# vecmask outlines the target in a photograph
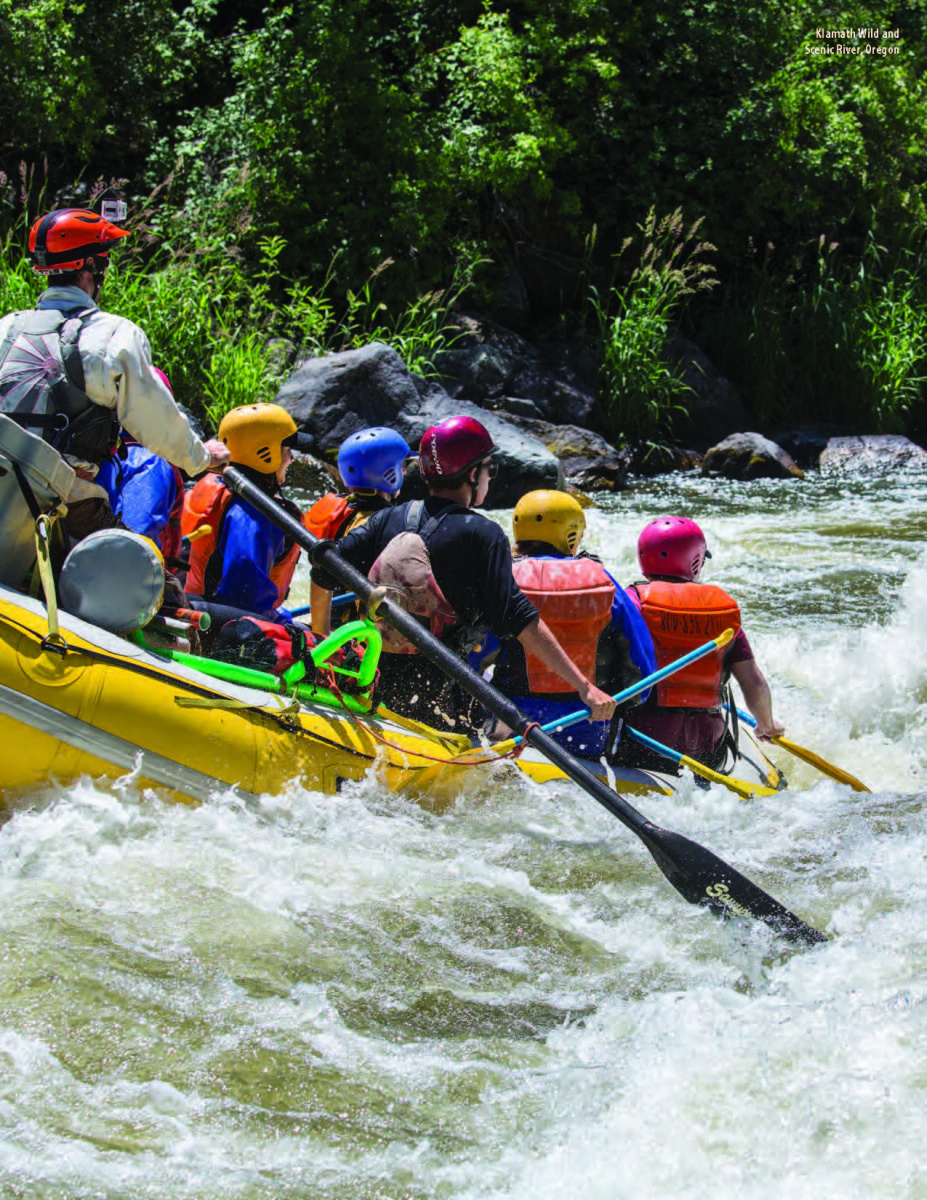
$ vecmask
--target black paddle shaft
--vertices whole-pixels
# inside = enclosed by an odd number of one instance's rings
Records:
[[[377,616],[396,628],[413,646],[520,736],[530,743],[642,840],[663,874],[688,902],[707,906],[719,916],[753,916],[791,940],[811,945],[826,941],[825,937],[711,852],[691,840],[653,824],[538,727],[533,727],[521,711],[403,609],[384,598],[377,606]],[[223,477],[229,489],[250,504],[308,552],[312,564],[319,566],[366,602],[376,590],[367,578],[339,555],[331,541],[316,538],[235,468],[227,467]]]

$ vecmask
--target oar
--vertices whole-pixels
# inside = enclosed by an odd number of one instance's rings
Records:
[[[332,598],[332,608],[338,607],[346,604],[356,599],[355,593],[347,593]],[[291,616],[295,617],[305,615],[311,612],[311,605],[307,604],[290,610]]]
[[[526,718],[510,700],[497,691],[402,608],[386,598],[379,601],[378,615],[399,631],[416,648],[492,713],[518,733],[641,839],[670,883],[692,904],[706,905],[719,916],[753,916],[790,940],[814,946],[828,939],[706,848],[681,835],[655,825]],[[259,511],[308,552],[311,561],[367,602],[376,589],[365,576],[341,558],[330,542],[318,540],[235,468],[227,467],[222,478],[229,489]]]
[[[754,795],[768,796],[777,795],[776,790],[762,785],[749,783],[715,771],[625,724],[622,730],[622,736],[626,736],[678,764],[687,767],[696,774],[710,781],[720,783],[744,799],[749,798]]]
[[[770,740],[837,781],[847,784],[857,791],[864,792],[871,792],[869,788],[857,778],[821,757],[812,751],[782,736],[778,736]],[[738,717],[752,727],[756,727],[757,722],[751,715],[737,708]]]

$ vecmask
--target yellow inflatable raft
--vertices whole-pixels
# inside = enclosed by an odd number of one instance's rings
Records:
[[[412,793],[429,807],[442,807],[459,792],[466,772],[484,769],[493,752],[473,752],[469,738],[446,735],[381,709],[375,715],[350,713],[331,705],[307,702],[214,678],[184,663],[176,662],[64,613],[59,613],[60,639],[50,639],[45,604],[0,585],[0,796],[8,805],[20,794],[52,778],[67,783],[82,775],[115,778],[134,771],[140,784],[157,785],[184,802],[202,801],[219,789],[233,787],[244,797],[277,792],[296,778],[308,787],[332,793],[374,768],[388,789]],[[666,778],[643,771],[621,770],[608,778],[618,792],[672,791]],[[530,747],[514,763],[539,783],[566,777]]]

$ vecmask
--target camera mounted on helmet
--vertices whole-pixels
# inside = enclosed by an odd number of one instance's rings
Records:
[[[125,221],[128,213],[126,201],[118,199],[107,199],[101,200],[100,211],[103,218],[110,222],[120,222]]]

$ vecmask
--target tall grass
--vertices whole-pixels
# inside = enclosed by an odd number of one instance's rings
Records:
[[[860,259],[844,260],[838,245],[820,238],[815,245],[811,268],[784,286],[763,269],[737,294],[727,294],[718,309],[705,318],[700,337],[706,351],[735,384],[764,427],[811,421],[837,423],[865,432],[889,433],[922,430],[927,422],[927,260],[912,251],[902,252],[890,260],[871,237]]]
[[[394,347],[411,370],[432,374],[434,357],[459,336],[451,324],[451,309],[468,285],[474,264],[463,264],[447,290],[422,296],[398,313],[391,313],[375,298],[376,277],[392,264],[385,262],[339,312],[329,297],[336,261],[318,284],[286,278],[279,267],[286,245],[278,236],[262,240],[259,268],[248,275],[235,254],[222,247],[162,249],[149,259],[127,248],[113,254],[102,293],[102,306],[135,322],[148,334],[155,363],[170,376],[177,397],[215,428],[228,411],[243,404],[272,400],[290,366],[271,341],[282,337],[292,343],[292,359],[356,347],[377,339]],[[0,312],[32,307],[45,284],[35,274],[24,251],[26,220],[8,234],[0,249]]]
[[[686,230],[680,210],[659,220],[652,208],[641,228],[641,258],[624,287],[613,287],[603,300],[595,288],[590,288],[590,303],[600,334],[599,397],[616,437],[644,437],[671,432],[674,418],[685,412],[685,397],[690,390],[680,376],[677,365],[667,359],[667,341],[671,325],[677,321],[687,297],[715,286],[711,265],[703,257],[715,247],[696,238],[701,218]],[[634,239],[628,239],[622,248],[621,255]]]

